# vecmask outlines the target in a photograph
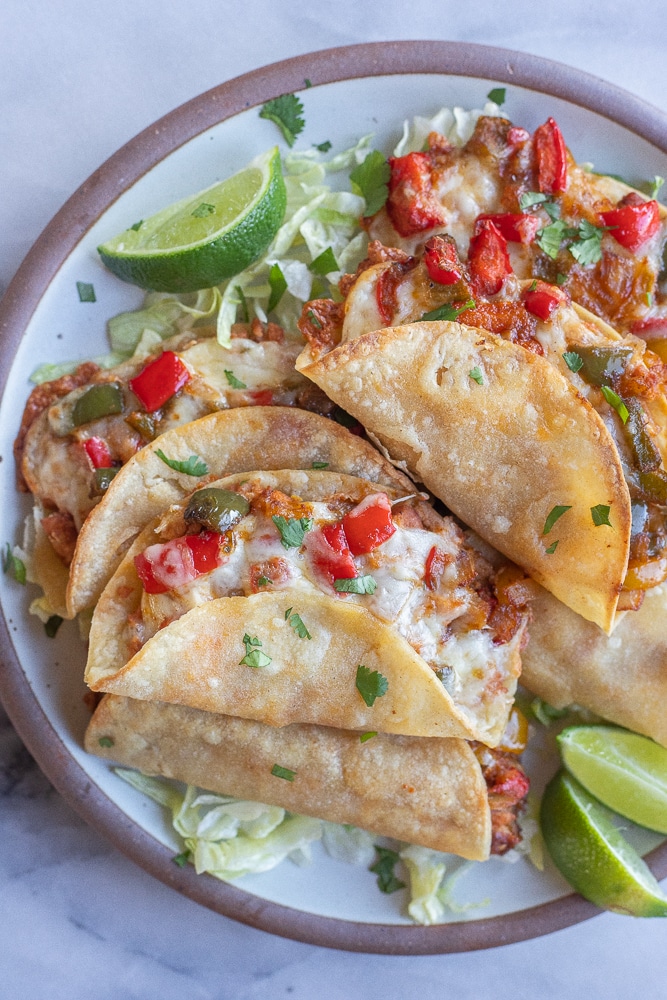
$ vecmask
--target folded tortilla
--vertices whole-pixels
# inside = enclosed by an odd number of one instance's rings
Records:
[[[494,642],[494,629],[464,623],[478,602],[476,587],[491,586],[490,566],[480,560],[470,577],[472,550],[465,549],[458,529],[421,500],[412,500],[425,527],[441,537],[455,560],[461,557],[470,582],[433,599],[444,601],[443,626],[461,627],[446,644],[448,668],[453,671],[452,695],[433,669],[395,627],[363,606],[370,598],[331,596],[298,579],[288,586],[243,596],[194,596],[195,606],[157,631],[137,651],[136,636],[129,623],[140,616],[144,591],[133,558],[152,544],[184,534],[183,504],[174,506],[139,536],[105,589],[93,614],[85,679],[92,689],[140,699],[181,704],[211,712],[250,718],[276,726],[307,722],[347,729],[373,730],[419,736],[456,736],[497,745],[505,729],[520,669],[520,649],[525,623],[524,614],[509,641]],[[378,490],[378,485],[340,474],[286,470],[253,474],[261,484],[312,503],[340,493],[358,502]],[[356,685],[359,665],[386,678],[389,690],[368,706]],[[244,636],[259,637],[272,663],[260,669],[243,666]],[[288,609],[300,615],[311,637],[304,641],[290,623]],[[228,490],[249,478],[247,473],[221,480],[217,485]],[[389,491],[388,496],[400,497],[400,491]],[[172,615],[171,607],[159,612]]]
[[[605,422],[574,386],[549,360],[489,332],[449,321],[415,323],[366,333],[338,346],[315,361],[307,347],[296,366],[360,421],[390,456],[443,501],[461,519],[571,608],[607,631],[611,630],[628,562],[631,522],[630,498],[617,448]],[[550,512],[561,506],[569,508],[554,530],[544,533]],[[609,506],[611,526],[594,524],[592,508]]]
[[[92,510],[82,527],[70,571],[66,605],[71,616],[94,604],[131,544],[144,527],[171,504],[179,502],[194,489],[222,476],[259,469],[311,468],[315,462],[334,472],[341,472],[410,492],[413,488],[408,480],[370,444],[337,423],[309,411],[286,407],[260,406],[231,409],[214,413],[167,432],[146,446],[127,462],[115,477],[101,502]],[[194,454],[208,465],[208,474],[200,479],[172,470],[157,454],[159,449],[167,458],[185,462]]]
[[[424,739],[378,734],[362,744],[357,733],[312,725],[291,725],[280,730],[257,722],[175,706],[106,695],[96,709],[85,735],[86,751],[147,773],[176,779],[218,793],[261,802],[338,823],[349,823],[375,833],[475,860],[485,860],[490,855],[491,823],[486,784],[474,754],[467,742],[456,739]],[[292,782],[270,773],[276,764],[295,772]]]

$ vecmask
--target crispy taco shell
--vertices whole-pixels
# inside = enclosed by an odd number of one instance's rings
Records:
[[[171,504],[178,502],[195,488],[224,475],[261,469],[312,468],[313,462],[325,463],[328,469],[408,491],[411,485],[374,447],[335,422],[308,411],[284,407],[258,407],[237,408],[214,413],[165,433],[137,453],[117,474],[101,502],[91,511],[80,532],[69,578],[67,604],[70,617],[94,604],[131,543],[148,523]],[[208,465],[209,474],[199,480],[170,468],[156,453],[159,449],[170,459],[185,461],[194,453]]]
[[[201,603],[155,633],[138,651],[129,622],[140,612],[143,590],[133,558],[151,544],[184,534],[183,502],[141,533],[103,592],[93,615],[85,680],[93,690],[191,706],[206,711],[252,718],[278,727],[302,721],[346,729],[368,729],[422,736],[456,736],[496,745],[504,732],[520,669],[521,624],[509,641],[494,644],[489,630],[468,631],[451,646],[450,657],[464,678],[481,671],[483,692],[473,688],[454,699],[431,667],[391,624],[387,624],[361,605],[303,587],[298,581],[287,588],[241,596],[224,596]],[[358,500],[378,490],[377,484],[333,473],[283,470],[273,473],[255,473],[262,483],[313,502],[339,492]],[[355,685],[358,665],[381,674],[388,679],[389,691],[368,707]],[[261,637],[272,664],[259,670],[240,665],[244,652],[243,635]],[[424,527],[451,534],[451,545],[462,546],[458,530],[422,501],[414,501]],[[285,617],[292,607],[300,614],[313,639],[300,639]],[[231,490],[246,474],[221,480],[219,485]]]
[[[423,739],[379,734],[362,744],[357,733],[313,725],[292,725],[279,729],[258,722],[210,713],[178,705],[154,703],[107,695],[100,702],[86,731],[85,744],[87,751],[145,772],[170,777],[223,794],[262,802],[338,823],[350,823],[377,834],[482,861],[489,856],[491,826],[486,784],[475,756],[467,742],[455,739]],[[278,779],[270,773],[276,762],[295,772],[294,781]]]
[[[607,631],[611,630],[628,560],[631,520],[630,498],[616,446],[603,420],[571,384],[548,360],[486,331],[449,322],[426,322],[372,332],[340,345],[315,362],[306,348],[296,365],[364,425],[395,462],[400,462],[466,523],[577,612]],[[591,509],[600,505],[610,506],[611,527],[594,525]],[[571,507],[550,533],[543,535],[548,514],[557,506]],[[556,551],[546,551],[557,540]]]

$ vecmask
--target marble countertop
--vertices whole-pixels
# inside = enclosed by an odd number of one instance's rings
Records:
[[[420,958],[368,956],[335,952],[271,936],[228,920],[176,894],[135,866],[73,812],[41,773],[0,708],[0,995],[25,1000],[58,1000],[138,998],[142,1000],[299,998],[406,997],[484,1000],[506,993],[516,1000],[586,997],[590,1000],[620,1000],[638,992],[648,998],[667,997],[664,959],[667,925],[606,914],[550,936],[485,952]],[[528,0],[451,5],[414,0],[409,9],[397,0],[296,2],[248,0],[243,5],[202,0],[100,0],[95,5],[78,0],[3,0],[0,16],[0,293],[5,289],[28,249],[63,202],[100,163],[140,130],[182,102],[227,79],[276,60],[330,46],[388,39],[433,38],[493,44],[555,59],[614,82],[667,112],[667,78],[664,73],[667,30],[663,5],[656,0],[590,2],[586,7],[573,0],[538,9]]]

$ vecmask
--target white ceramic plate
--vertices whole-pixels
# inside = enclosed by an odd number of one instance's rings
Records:
[[[667,122],[660,114],[625,93],[585,75],[534,57],[474,46],[417,42],[359,46],[301,57],[242,77],[201,96],[144,132],[108,161],[67,203],[42,236],[17,275],[0,307],[5,385],[0,414],[0,487],[2,494],[0,540],[19,541],[29,501],[16,493],[11,450],[33,370],[39,362],[89,357],[107,350],[104,321],[119,312],[139,306],[143,293],[115,279],[100,263],[95,247],[139,219],[234,172],[280,139],[274,124],[258,118],[258,105],[277,94],[300,90],[307,122],[296,148],[331,140],[334,153],[352,144],[363,134],[374,131],[376,147],[390,153],[401,134],[403,120],[416,114],[431,115],[442,106],[482,107],[492,86],[507,85],[506,116],[531,130],[553,114],[576,158],[633,180],[667,174]],[[411,926],[404,914],[405,894],[381,895],[370,872],[334,861],[316,846],[313,866],[300,869],[288,862],[268,874],[244,878],[233,887],[174,865],[171,859],[179,848],[161,809],[123,783],[104,762],[83,754],[80,742],[90,713],[83,703],[85,650],[74,623],[64,623],[55,639],[46,638],[42,625],[26,611],[33,593],[5,579],[1,597],[6,625],[1,693],[16,726],[48,776],[84,816],[157,877],[218,911],[267,930],[316,943],[359,950],[417,953],[467,950],[538,935],[592,915],[596,909],[573,895],[550,865],[540,873],[524,858],[511,865],[498,859],[471,868],[460,881],[459,900],[484,904],[449,917],[450,924],[429,928]],[[555,765],[555,754],[533,754],[534,785],[538,788]],[[76,282],[93,283],[97,302],[80,303]],[[652,862],[659,875],[667,874],[667,851],[659,848]],[[636,843],[644,850],[658,842],[645,833]]]

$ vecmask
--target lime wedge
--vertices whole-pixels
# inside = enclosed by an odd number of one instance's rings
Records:
[[[566,728],[558,737],[563,763],[570,773],[597,799],[621,815],[644,827],[667,834],[667,750],[646,737],[613,726],[595,725]]]
[[[274,147],[254,160],[240,172],[209,188],[169,206],[100,246],[98,250],[105,265],[121,279],[146,289],[169,292],[187,292],[211,287],[239,273],[260,257],[276,234],[283,220],[286,206],[286,195],[278,148]]]
[[[657,882],[643,860],[612,823],[608,810],[594,799],[577,781],[562,770],[547,786],[542,800],[540,816],[542,832],[548,850],[556,866],[572,887],[588,900],[605,909],[636,916],[667,916],[667,899],[663,895]]]

